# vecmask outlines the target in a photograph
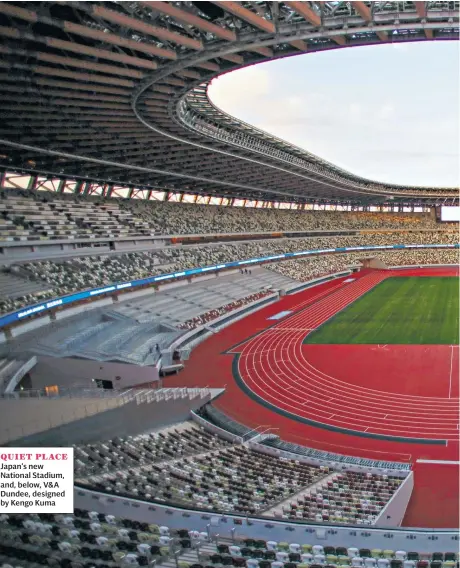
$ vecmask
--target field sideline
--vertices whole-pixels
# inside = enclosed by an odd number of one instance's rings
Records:
[[[304,343],[311,344],[446,344],[454,345],[459,343],[459,279],[455,277],[393,277],[385,280],[315,331],[307,336]]]

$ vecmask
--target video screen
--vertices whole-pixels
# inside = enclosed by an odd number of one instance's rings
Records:
[[[459,222],[460,220],[460,207],[458,206],[445,206],[441,207],[441,221],[444,222]]]

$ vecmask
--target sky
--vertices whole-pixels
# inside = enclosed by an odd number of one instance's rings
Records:
[[[213,80],[209,93],[212,102],[224,111],[248,123],[300,147],[353,173],[378,182],[423,186],[454,187],[460,184],[459,144],[460,140],[459,111],[459,41],[419,42],[349,48],[296,56],[244,68]]]

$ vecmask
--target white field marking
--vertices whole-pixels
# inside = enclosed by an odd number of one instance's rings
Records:
[[[451,398],[452,382],[453,361],[453,355],[454,351],[453,346],[451,346],[451,350],[450,369],[449,388],[449,393],[448,397],[449,399]]]
[[[240,356],[246,356],[255,354],[272,352],[276,350],[279,351],[288,351],[289,349],[290,348],[285,348],[277,349],[277,346],[275,345],[274,344],[273,348],[263,349],[264,350],[255,351],[247,353],[242,352],[241,351]]]
[[[416,463],[436,464],[449,465],[460,465],[460,462],[458,461],[437,460],[418,459],[417,458]]]
[[[388,414],[386,414],[384,418],[385,420],[387,418]]]
[[[292,404],[289,404],[288,402],[288,406],[290,406],[293,408],[295,407],[292,407]],[[290,385],[285,385],[291,387],[292,385],[292,384]],[[284,373],[282,374],[285,376],[287,376]],[[283,398],[281,394],[281,399]],[[387,414],[391,415],[391,413],[389,413]],[[455,423],[457,426],[457,421]],[[258,374],[256,370],[257,376]],[[259,379],[262,377],[258,377]],[[275,398],[280,398],[278,397],[277,397]],[[291,401],[291,399],[288,400]],[[439,429],[437,428],[436,428],[434,429]],[[292,381],[292,378],[291,379]],[[336,414],[337,416],[337,413]]]
[[[291,333],[291,337],[283,337],[282,342],[282,343],[290,345],[294,342],[296,338],[293,338]],[[271,349],[262,349],[262,350],[258,352],[263,352],[265,351],[267,353],[273,350]],[[289,363],[291,360],[291,356],[290,358],[291,353],[289,353],[288,358]],[[288,348],[284,348],[283,351],[285,350],[288,351],[292,351]],[[362,390],[368,391],[372,391],[372,389],[364,389]],[[282,374],[287,377],[293,379],[290,377],[284,373]],[[367,431],[372,427],[367,427],[365,431]],[[268,343],[267,339],[268,340],[271,338],[265,337],[265,339]],[[420,398],[418,397],[410,396],[412,397],[410,398]],[[434,398],[436,401],[436,397],[428,397],[430,398]],[[316,305],[315,307],[316,311],[318,307]],[[298,361],[297,357],[295,357],[296,361]],[[443,399],[443,405],[445,400],[446,399]],[[313,368],[313,369],[315,368],[310,365],[309,366]],[[440,428],[433,428],[437,430]],[[293,319],[297,319],[295,316]],[[302,403],[305,405],[308,403]],[[302,378],[305,378],[303,375]],[[304,328],[302,327],[302,329],[306,329]],[[286,328],[284,329],[288,329],[290,328]],[[268,334],[264,334],[265,336]],[[260,348],[262,345],[259,346],[259,347]],[[320,373],[323,374],[324,376],[324,373]],[[337,414],[334,415],[338,416]],[[385,344],[384,348],[386,346]],[[249,352],[248,355],[250,355]],[[392,393],[393,395],[395,394],[393,393]],[[290,341],[287,340],[289,339]],[[246,346],[245,349],[247,348]],[[257,352],[252,352],[255,353]],[[262,377],[257,377],[260,378]],[[287,405],[290,406],[292,405]],[[456,437],[455,440],[457,437],[456,435]]]
[[[329,419],[333,418],[335,415],[336,414],[331,414],[333,415],[329,416]]]
[[[372,427],[368,427],[367,430],[368,430]],[[457,439],[457,436],[454,438]],[[290,405],[288,404],[288,406],[292,406]],[[436,428],[434,429],[438,429],[440,428]],[[349,426],[349,424],[346,425]],[[342,421],[341,419],[340,421]],[[418,431],[417,433],[419,433]],[[267,339],[268,339],[268,338],[267,337]],[[289,357],[289,359],[290,359],[290,358]],[[260,378],[260,377],[259,376],[259,378]],[[291,386],[292,386],[292,385],[291,384]],[[281,396],[281,398],[282,398],[282,397]],[[337,414],[336,415],[337,417]]]
[[[315,328],[304,328],[302,327],[298,328],[284,327],[280,327],[278,328],[272,328],[266,329],[266,331],[273,332],[295,331],[303,332],[306,331],[311,331],[317,329]],[[263,327],[259,329],[263,330]]]

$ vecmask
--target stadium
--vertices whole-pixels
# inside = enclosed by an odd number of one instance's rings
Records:
[[[231,72],[278,60],[357,48],[424,42],[428,45],[458,40],[460,2],[201,2],[1,1],[0,6],[1,89],[0,162],[0,563],[1,568],[157,566],[168,568],[341,568],[458,568],[460,476],[459,267],[459,187],[395,184],[364,178],[222,111],[210,98],[210,83]],[[45,471],[22,472],[32,449],[40,459],[57,461]],[[64,469],[74,474],[70,489],[62,483]],[[59,508],[66,491],[74,506]]]

